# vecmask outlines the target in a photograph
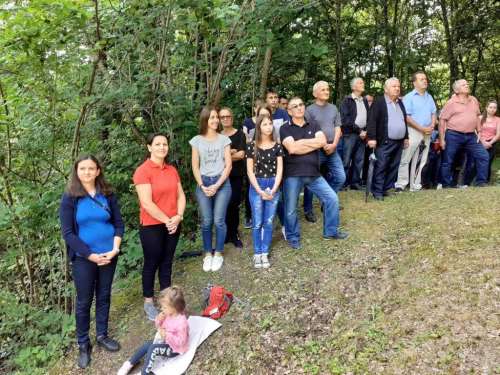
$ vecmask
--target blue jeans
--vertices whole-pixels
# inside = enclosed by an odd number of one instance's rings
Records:
[[[96,337],[102,336],[108,334],[108,322],[110,306],[110,298],[113,279],[117,263],[117,256],[114,257],[108,265],[103,266],[99,266],[95,263],[85,258],[76,256],[72,264],[72,272],[77,294],[75,318],[76,318],[76,327],[78,342],[79,345],[85,345],[90,342],[89,337],[91,308],[95,291],[96,301],[95,317],[96,321]]]
[[[343,155],[342,160],[345,173],[346,177],[346,185],[359,184],[363,168],[365,149],[366,143],[360,138],[359,134],[353,133],[348,137],[343,137]]]
[[[442,171],[443,187],[450,186],[452,178],[452,164],[458,150],[463,147],[467,150],[469,156],[473,156],[477,170],[476,186],[486,184],[488,179],[489,159],[488,153],[482,144],[477,142],[477,136],[475,133],[467,134],[462,134],[451,130],[447,130],[445,136],[446,146],[444,152],[444,157],[442,165]]]
[[[232,193],[230,182],[227,178],[213,197],[207,197],[203,191],[197,185],[196,194],[201,216],[201,227],[203,243],[203,249],[204,253],[212,253],[212,239],[213,235],[212,230],[213,224],[215,224],[216,232],[216,242],[215,251],[219,253],[223,251],[227,230],[225,219],[227,209]],[[205,186],[208,187],[214,184],[220,179],[220,175],[212,177],[202,176],[202,181]]]
[[[345,181],[346,177],[344,169],[341,158],[338,152],[328,155],[320,148],[318,151],[318,164],[320,168],[322,164],[326,164],[328,172],[327,175],[326,180],[334,192],[337,193]],[[311,191],[305,185],[304,193],[304,197],[303,206],[305,214],[313,211],[313,192]]]
[[[159,356],[170,358],[176,357],[180,354],[173,352],[172,348],[167,344],[153,344],[153,340],[145,343],[140,347],[139,347],[130,360],[130,364],[134,365],[147,355],[143,368],[141,372],[141,375],[149,374],[154,364],[155,358]]]
[[[323,177],[289,177],[284,179],[284,185],[285,223],[285,229],[286,237],[289,242],[297,240],[300,240],[300,233],[297,209],[299,196],[303,186],[311,191],[324,205],[323,212],[323,236],[336,236],[339,223],[339,207],[337,194],[335,192]]]
[[[250,201],[252,210],[253,224],[252,233],[253,231],[253,236],[254,250],[255,254],[268,254],[272,238],[274,223],[274,218],[279,201],[280,191],[278,190],[271,200],[265,200],[260,196],[252,185],[250,188]],[[262,190],[266,190],[266,188],[273,189],[275,182],[275,177],[271,178],[257,178],[258,185]],[[262,233],[262,228],[264,228],[263,234]]]

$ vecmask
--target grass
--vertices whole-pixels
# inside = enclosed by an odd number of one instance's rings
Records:
[[[369,201],[366,205],[361,192],[338,193],[345,210],[341,212],[341,230],[349,233],[349,239],[335,242],[323,241],[322,223],[310,224],[300,220],[304,249],[294,252],[275,230],[271,252],[271,268],[257,270],[252,267],[251,232],[243,229],[244,250],[226,245],[224,267],[217,273],[202,272],[202,259],[178,260],[174,265],[173,281],[184,289],[187,295],[189,314],[199,315],[203,308],[202,288],[209,282],[221,285],[252,306],[249,319],[244,308],[235,306],[220,320],[223,326],[200,347],[188,374],[496,374],[500,373],[500,273],[498,221],[500,186],[479,189],[408,192],[382,202]],[[145,320],[142,309],[140,274],[135,272],[120,289],[115,289],[113,294],[110,335],[120,339],[122,350],[113,355],[96,350],[91,367],[83,372],[76,369],[76,350],[50,374],[114,374],[124,361],[129,358],[140,343],[152,338],[154,326]],[[319,215],[319,204],[314,209]]]

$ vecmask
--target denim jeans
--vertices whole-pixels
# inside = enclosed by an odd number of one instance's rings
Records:
[[[404,144],[404,140],[393,140],[389,139],[387,144],[377,145],[374,152],[377,159],[375,164],[373,176],[372,191],[374,197],[380,197],[385,195],[389,189],[391,189],[396,181]]]
[[[130,364],[134,365],[140,361],[145,355],[146,357],[143,368],[141,372],[141,375],[149,374],[154,364],[156,356],[159,356],[168,358],[172,358],[176,357],[180,354],[173,352],[172,348],[167,344],[154,344],[153,341],[145,342],[141,347],[139,347],[136,351],[130,360]]]
[[[466,171],[464,181],[464,185],[471,185],[472,181],[476,178],[477,170],[474,159],[473,155],[467,152],[467,160]],[[488,174],[487,181],[490,182],[491,176],[491,167],[496,154],[498,149],[498,142],[496,142],[491,147],[485,150],[488,152],[489,158]]]
[[[76,256],[72,264],[72,268],[73,278],[77,293],[76,308],[76,326],[78,342],[79,345],[85,345],[89,343],[90,320],[91,308],[95,291],[96,301],[95,317],[96,321],[96,336],[108,335],[108,322],[110,306],[110,299],[112,283],[117,263],[117,256],[114,257],[108,265],[103,266],[99,266],[95,263],[85,258]]]
[[[364,158],[366,143],[360,138],[359,134],[353,133],[348,137],[343,137],[343,155],[342,160],[345,173],[346,177],[346,185],[359,184],[361,177],[363,169]]]
[[[269,253],[270,246],[273,232],[274,222],[274,218],[279,201],[280,191],[278,190],[271,200],[265,200],[260,196],[252,185],[250,188],[250,201],[252,209],[253,225],[252,229],[254,248],[255,254]],[[262,190],[266,190],[266,188],[273,189],[275,182],[275,177],[270,178],[257,178],[257,183]],[[262,235],[262,228],[264,229]]]
[[[300,233],[297,209],[299,197],[302,187],[306,188],[314,194],[324,205],[323,212],[323,236],[336,236],[339,223],[339,207],[337,194],[335,192],[323,177],[289,177],[284,179],[284,185],[285,223],[285,229],[286,237],[289,242],[297,240],[300,240]]]
[[[232,193],[230,182],[226,179],[214,196],[208,197],[197,185],[196,194],[201,216],[201,227],[203,243],[203,249],[204,253],[212,253],[212,239],[213,237],[212,228],[215,223],[216,231],[216,242],[215,251],[219,253],[223,251],[227,230],[225,219],[227,209]],[[208,187],[214,184],[220,179],[220,175],[212,177],[202,176],[202,181],[205,186]]]
[[[447,130],[445,136],[446,146],[444,152],[444,159],[442,165],[442,169],[443,187],[450,186],[452,179],[452,164],[457,153],[460,147],[464,147],[468,152],[468,154],[473,156],[477,170],[476,186],[486,184],[488,177],[489,157],[488,153],[482,144],[477,142],[477,136],[475,133],[469,134],[462,134],[451,130]]]
[[[340,187],[344,184],[346,177],[344,169],[341,158],[338,152],[328,155],[321,149],[318,152],[318,165],[321,167],[322,164],[326,164],[328,172],[327,175],[326,180],[335,194],[339,191]],[[304,192],[304,196],[303,205],[305,214],[313,211],[313,193],[305,184]]]

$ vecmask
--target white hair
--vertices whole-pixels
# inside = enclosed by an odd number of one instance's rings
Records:
[[[453,83],[452,88],[455,93],[459,88],[460,87],[460,83],[461,81],[465,81],[464,79],[461,79],[457,80]]]
[[[384,84],[384,88],[387,88],[389,85],[391,81],[393,81],[400,82],[398,78],[394,77],[390,77],[392,78],[387,79]]]
[[[354,78],[350,80],[350,85],[351,89],[355,86],[358,80],[363,79],[360,77],[354,77]]]
[[[322,84],[327,84],[328,86],[328,82],[324,81],[319,81],[315,83],[313,87],[313,92],[316,92],[318,88],[319,85]]]

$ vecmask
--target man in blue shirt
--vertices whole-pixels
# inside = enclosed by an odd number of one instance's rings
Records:
[[[266,104],[271,108],[272,112],[272,117],[273,121],[274,131],[275,140],[279,139],[280,129],[283,123],[290,120],[288,113],[279,107],[279,98],[278,91],[274,88],[271,87],[267,89],[266,98]]]
[[[425,72],[415,72],[412,77],[412,81],[415,89],[404,97],[403,102],[407,115],[409,142],[409,147],[403,151],[398,172],[398,179],[395,185],[396,188],[395,193],[402,193],[409,181],[411,192],[422,190],[421,181],[421,172],[426,162],[429,150],[430,142],[430,137],[434,129],[436,121],[436,105],[431,95],[426,90],[428,84]],[[426,147],[423,151],[419,170],[417,176],[415,173],[416,165],[419,153],[419,145],[424,138]],[[410,176],[408,169],[411,161],[411,171]]]

